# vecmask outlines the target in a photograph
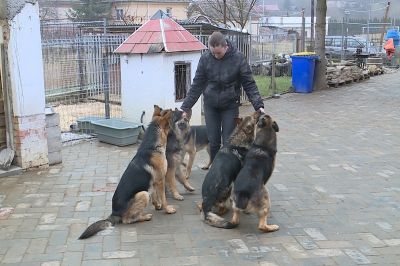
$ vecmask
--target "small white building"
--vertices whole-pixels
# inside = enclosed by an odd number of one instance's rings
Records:
[[[196,70],[201,55],[201,51],[206,48],[199,40],[161,11],[158,11],[154,16],[131,35],[117,48],[115,52],[121,54],[121,96],[122,114],[125,119],[134,122],[140,122],[144,110],[143,122],[145,126],[150,122],[153,111],[153,106],[156,104],[163,108],[179,108],[189,89]],[[192,109],[192,117],[190,121],[192,125],[201,124],[201,96]]]

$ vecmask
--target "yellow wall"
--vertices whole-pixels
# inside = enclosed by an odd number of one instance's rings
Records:
[[[166,12],[167,8],[171,8],[172,18],[176,19],[181,20],[187,19],[187,15],[186,11],[189,3],[155,3],[138,2],[134,3],[114,3],[112,9],[111,15],[114,20],[116,20],[116,9],[123,9],[124,19],[125,19],[132,23],[142,23],[148,20],[152,16],[159,10]]]

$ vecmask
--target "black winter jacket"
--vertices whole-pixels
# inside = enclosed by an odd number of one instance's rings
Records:
[[[264,108],[263,102],[255,82],[249,65],[243,53],[239,51],[228,40],[228,50],[222,59],[216,59],[209,50],[203,53],[200,59],[192,85],[181,107],[181,109],[187,112],[193,107],[202,93],[204,97],[204,104],[215,108],[226,109],[239,105],[240,97],[240,88],[242,86],[255,110],[260,108]]]

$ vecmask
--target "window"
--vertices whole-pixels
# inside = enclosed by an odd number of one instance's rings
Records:
[[[166,14],[170,17],[172,17],[172,8],[171,7],[167,7],[166,10]]]
[[[339,47],[343,46],[342,45],[342,39],[340,38],[334,38],[332,41],[332,46]]]
[[[191,64],[186,62],[175,62],[174,70],[175,78],[175,100],[178,101],[182,101],[185,99],[187,92],[189,89],[191,82],[191,74],[190,70],[191,68]]]
[[[332,38],[326,38],[325,41],[325,46],[332,46]]]
[[[356,40],[354,39],[348,39],[347,41],[348,47],[356,48],[360,46],[362,46],[362,44]]]
[[[123,20],[124,15],[123,13],[123,9],[116,9],[116,20]]]

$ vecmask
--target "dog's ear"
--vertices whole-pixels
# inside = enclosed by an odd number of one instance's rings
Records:
[[[235,118],[234,119],[236,126],[240,124],[243,120],[243,118],[239,117]]]
[[[273,120],[272,127],[273,128],[275,132],[279,132],[279,128],[278,124],[274,121]]]
[[[152,117],[159,116],[161,115],[162,107],[161,109],[158,105],[154,105],[154,109]]]
[[[167,109],[169,110],[163,110],[162,114],[161,115],[160,126],[165,129],[169,128],[171,119],[173,113],[171,109]]]

